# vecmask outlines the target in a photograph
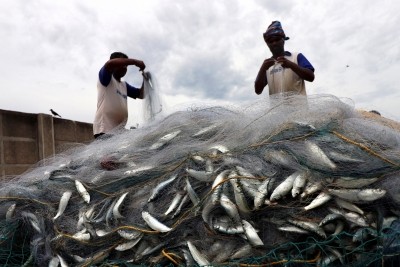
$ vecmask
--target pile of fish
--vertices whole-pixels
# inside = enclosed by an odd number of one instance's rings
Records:
[[[333,96],[325,96],[291,97],[271,103],[260,102],[244,107],[201,107],[175,113],[139,129],[116,132],[111,138],[103,139],[49,159],[23,175],[1,185],[0,194],[0,219],[3,224],[13,225],[15,230],[3,233],[2,239],[10,239],[19,230],[26,232],[32,256],[30,260],[39,266],[100,266],[104,263],[183,266],[266,266],[280,264],[294,266],[367,266],[377,261],[382,261],[400,253],[400,171],[400,132],[360,116],[352,106]]]

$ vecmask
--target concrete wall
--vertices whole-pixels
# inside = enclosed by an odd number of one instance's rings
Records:
[[[93,139],[92,124],[68,120],[51,116],[47,114],[33,114],[4,110],[0,110],[0,180],[9,179],[14,176],[23,173],[33,165],[43,160],[77,145],[90,143]]]

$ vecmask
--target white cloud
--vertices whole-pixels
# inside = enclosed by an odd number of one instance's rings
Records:
[[[397,75],[400,71],[399,59],[398,32],[400,4],[393,0],[375,1],[339,1],[319,0],[297,1],[207,1],[202,0],[165,2],[160,0],[140,1],[55,1],[41,0],[27,3],[22,0],[1,2],[2,10],[7,10],[7,16],[0,17],[0,36],[2,41],[0,73],[1,93],[0,108],[32,113],[47,113],[50,108],[55,109],[66,118],[79,121],[92,122],[96,104],[96,80],[98,71],[113,51],[122,51],[133,57],[145,61],[147,67],[157,78],[160,92],[169,106],[182,107],[205,103],[239,103],[267,98],[267,90],[260,97],[254,93],[253,83],[261,62],[271,55],[262,38],[262,33],[273,20],[280,20],[290,40],[285,44],[288,50],[302,52],[316,68],[316,81],[306,84],[309,94],[328,93],[353,99],[356,107],[379,110],[383,115],[400,121],[400,113],[397,108],[398,96],[398,86]],[[130,115],[128,126],[140,123],[141,101],[132,99],[129,103]],[[141,83],[141,77],[137,69],[131,67],[126,77],[127,81],[138,87]]]

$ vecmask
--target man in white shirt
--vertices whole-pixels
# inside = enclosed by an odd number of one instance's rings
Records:
[[[272,54],[272,58],[265,59],[259,70],[259,71],[254,84],[256,94],[261,94],[265,86],[268,84],[270,95],[279,94],[285,95],[290,94],[295,94],[306,95],[305,85],[304,81],[312,82],[315,78],[314,73],[314,68],[308,60],[300,53],[292,53],[284,50],[284,42],[289,39],[285,34],[279,21],[273,21],[266,31],[263,35],[264,39]]]
[[[144,98],[143,87],[143,82],[140,89],[132,86],[126,82],[120,79],[125,76],[127,70],[127,66],[132,65],[138,67],[140,71],[143,71],[146,67],[143,61],[131,58],[129,58],[126,54],[119,52],[115,52],[111,54],[110,58],[101,69],[99,72],[99,78],[97,84],[98,96],[97,105],[97,109],[93,125],[93,129],[94,137],[96,138],[109,132],[118,127],[125,127],[128,117],[127,97],[143,99]]]

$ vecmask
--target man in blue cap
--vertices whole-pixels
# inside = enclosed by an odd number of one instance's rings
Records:
[[[279,21],[273,21],[266,31],[263,35],[264,39],[272,54],[272,58],[265,59],[261,66],[255,81],[255,90],[256,94],[261,94],[265,86],[268,84],[270,95],[278,94],[285,95],[295,94],[306,95],[305,81],[313,82],[314,78],[314,68],[302,53],[292,53],[284,50],[285,41],[289,39],[285,34]]]

